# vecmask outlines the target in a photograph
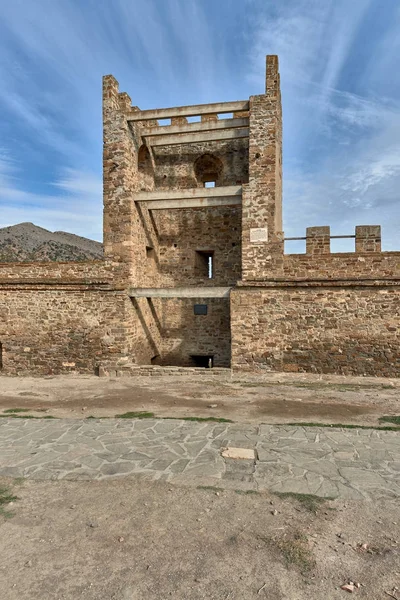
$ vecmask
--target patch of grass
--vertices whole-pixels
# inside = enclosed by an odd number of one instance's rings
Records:
[[[154,413],[150,412],[140,412],[130,411],[132,412],[128,412],[121,414],[119,414],[115,415],[115,418],[128,419],[140,419],[153,418],[155,417]]]
[[[15,408],[11,408],[3,411],[3,413],[7,414],[12,413],[17,413],[30,412],[31,409]]]
[[[289,538],[285,539],[276,540],[275,543],[277,547],[281,552],[286,562],[287,566],[293,565],[299,568],[304,572],[308,572],[314,568],[315,564],[315,560],[309,547],[307,538],[301,531],[294,531]]]
[[[29,415],[13,414],[0,414],[0,418],[5,418],[26,419],[55,419],[58,417],[50,416],[52,415],[40,416]]]
[[[399,427],[391,426],[381,426],[369,425],[347,424],[342,424],[338,423],[332,424],[313,422],[290,422],[284,423],[277,424],[283,426],[295,426],[310,427],[333,428],[358,429],[370,429],[388,431],[399,431]]]
[[[222,418],[216,417],[198,417],[192,416],[194,417],[166,417],[167,419],[176,420],[195,421],[200,422],[204,422],[208,421],[213,422],[232,423],[233,421],[229,419]]]
[[[6,505],[17,500],[18,498],[11,493],[8,489],[4,487],[0,487],[0,515],[6,518],[9,518],[13,516],[13,512],[6,510],[5,505]]]
[[[295,499],[304,506],[305,509],[316,514],[318,510],[322,504],[329,500],[334,500],[334,497],[321,497],[311,494],[306,494],[290,492],[274,492],[275,495],[281,498],[291,498]]]
[[[236,493],[240,495],[258,495],[260,492],[256,490],[242,490],[236,489],[235,492]]]
[[[198,488],[197,489],[205,491],[222,492],[223,490],[224,489],[214,486],[204,486],[200,485],[196,487]]]
[[[293,381],[281,382],[271,381],[267,382],[263,381],[255,382],[248,382],[236,380],[230,383],[241,385],[243,387],[269,387],[273,386],[277,387],[282,386],[300,388],[304,388],[312,390],[328,390],[330,389],[343,392],[348,391],[353,391],[373,389],[396,389],[392,386],[387,384],[360,384],[321,382],[309,382]]]
[[[381,422],[386,422],[393,423],[400,426],[400,416],[383,416],[379,418],[380,423]]]

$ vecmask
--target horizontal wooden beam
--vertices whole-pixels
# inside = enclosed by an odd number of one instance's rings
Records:
[[[206,114],[219,114],[243,111],[249,110],[249,101],[235,101],[233,102],[228,102],[208,104],[193,105],[187,106],[156,109],[145,110],[133,112],[127,116],[127,121],[137,121],[170,118],[180,116],[196,116]]]
[[[214,198],[232,196],[242,197],[242,186],[238,185],[239,186],[227,186],[208,188],[194,188],[175,190],[159,190],[147,192],[139,192],[134,195],[134,201],[146,201],[173,200],[205,198]]]
[[[165,288],[130,288],[128,291],[129,296],[133,298],[139,298],[143,297],[148,298],[222,298],[229,297],[231,287],[211,287],[204,286],[200,287],[187,287]]]
[[[196,133],[187,133],[183,134],[167,135],[146,139],[148,145],[152,147],[161,146],[172,145],[187,144],[205,142],[223,141],[248,137],[249,135],[249,128],[241,128],[239,129],[227,129],[219,131],[207,131]]]
[[[140,133],[142,137],[150,137],[164,135],[179,134],[200,132],[216,130],[231,129],[242,127],[249,127],[249,118],[233,118],[231,119],[224,119],[212,121],[198,122],[189,123],[184,125],[147,127],[142,129]]]
[[[180,209],[195,208],[204,208],[224,206],[239,206],[243,203],[241,197],[235,196],[229,196],[221,198],[180,199],[178,200],[165,200],[153,201],[148,205],[148,209],[153,210]]]

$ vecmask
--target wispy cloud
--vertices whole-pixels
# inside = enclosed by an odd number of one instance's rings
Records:
[[[400,105],[398,101],[400,82],[393,88],[394,55],[388,60],[388,47],[383,38],[392,39],[400,24],[400,12],[395,5],[385,14],[380,13],[379,38],[375,33],[377,1],[373,0],[358,0],[349,4],[346,0],[286,0],[274,12],[269,5],[254,0],[250,5],[259,11],[254,35],[252,76],[261,84],[260,57],[265,51],[279,54],[283,93],[284,123],[284,201],[285,229],[288,235],[304,235],[304,227],[312,225],[330,225],[339,234],[349,234],[356,224],[383,223],[384,248],[399,248],[400,212],[394,202],[400,183]],[[367,38],[372,56],[367,54],[364,45]],[[380,76],[384,65],[385,77]]]
[[[0,228],[21,222],[31,222],[50,230],[56,229],[73,232],[83,236],[101,241],[102,237],[102,181],[93,174],[65,168],[53,185],[58,194],[40,194],[31,192],[24,189],[21,174],[13,163],[0,155],[0,195],[1,201]],[[86,211],[80,210],[83,205]]]
[[[303,235],[306,225],[329,224],[339,233],[348,233],[357,224],[382,222],[386,248],[398,248],[399,211],[396,199],[399,186],[400,83],[396,77],[399,46],[400,9],[397,0],[385,0],[385,11],[380,0],[246,0],[236,3],[229,0],[150,0],[143,2],[120,0],[109,2],[71,0],[67,2],[12,0],[0,0],[2,19],[0,23],[0,109],[5,119],[0,124],[0,134],[4,151],[0,158],[0,202],[2,223],[31,220],[51,229],[64,229],[99,238],[101,230],[101,74],[113,73],[136,104],[144,108],[244,98],[264,90],[265,54],[280,54],[284,117],[284,225],[288,235]]]

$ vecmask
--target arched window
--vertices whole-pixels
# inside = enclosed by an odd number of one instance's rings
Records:
[[[223,164],[221,160],[212,154],[207,153],[199,157],[194,164],[194,168],[196,179],[199,185],[202,185],[206,187],[213,187],[221,184],[223,169]]]
[[[148,191],[154,188],[154,180],[153,167],[151,159],[150,153],[146,145],[142,145],[139,150],[138,155],[138,163],[139,185],[140,189],[144,191]]]

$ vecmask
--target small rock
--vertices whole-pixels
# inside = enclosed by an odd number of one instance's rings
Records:
[[[72,506],[71,504],[69,508],[71,509],[75,509],[76,507],[75,503],[74,505],[73,503]]]
[[[215,493],[216,496],[220,496],[220,494],[218,491],[216,492]]]
[[[363,550],[367,550],[368,549],[368,545],[369,544],[365,543],[360,546]]]
[[[87,524],[90,528],[97,528],[99,526],[97,521],[88,521]]]
[[[350,584],[345,584],[341,586],[341,589],[347,591],[351,593],[353,593],[355,589],[355,585],[352,583],[348,583]]]
[[[216,404],[212,404],[208,405],[208,408],[216,408],[219,406]]]
[[[28,560],[25,564],[26,567],[31,567],[32,565],[32,561],[30,560]]]
[[[274,516],[275,516],[279,513],[278,512],[275,508],[272,512],[271,510],[271,514]]]
[[[118,536],[118,542],[123,542],[124,541],[124,537],[120,536],[119,538]]]
[[[82,409],[82,413],[83,412],[87,410],[87,407],[82,407],[81,411]]]

